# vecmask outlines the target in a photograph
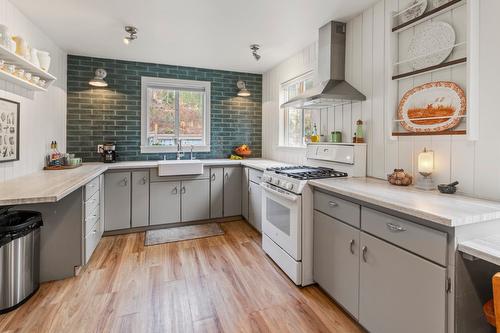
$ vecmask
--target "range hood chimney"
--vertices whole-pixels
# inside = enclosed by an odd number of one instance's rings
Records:
[[[293,98],[280,106],[284,108],[290,107],[302,109],[321,109],[350,103],[354,101],[363,101],[367,98],[360,92],[345,81],[345,64],[346,24],[341,22],[331,21],[320,28],[319,32],[318,49],[318,77],[320,84],[312,88],[304,93]]]

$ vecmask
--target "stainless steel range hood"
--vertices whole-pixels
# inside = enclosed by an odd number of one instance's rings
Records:
[[[319,29],[318,52],[318,77],[320,84],[310,89],[303,94],[293,98],[280,106],[284,107],[318,109],[341,105],[357,101],[363,101],[367,98],[360,92],[345,81],[345,62],[346,24],[341,22],[331,21]]]

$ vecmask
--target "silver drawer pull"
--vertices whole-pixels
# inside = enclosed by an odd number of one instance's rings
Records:
[[[402,232],[407,231],[407,229],[396,224],[391,223],[387,223],[386,225],[389,230],[389,231],[394,232]]]
[[[176,186],[172,191],[171,193],[175,195],[178,193],[178,189]]]
[[[338,205],[339,204],[333,201],[329,201],[328,204],[330,207],[337,207]]]
[[[355,240],[353,239],[351,240],[350,241],[350,250],[351,254],[354,254],[354,248]]]
[[[215,181],[216,179],[216,175],[217,174],[213,173],[211,179],[212,177],[212,181]]]
[[[363,246],[362,251],[362,258],[365,263],[367,262],[366,255],[368,248],[367,250],[367,246]]]
[[[144,186],[147,182],[147,179],[148,178],[144,177],[142,179],[142,183]]]
[[[186,189],[185,186],[182,186],[181,190],[181,194],[185,194],[186,193]]]
[[[127,186],[128,184],[128,178],[125,178],[121,181],[123,182],[123,186]]]

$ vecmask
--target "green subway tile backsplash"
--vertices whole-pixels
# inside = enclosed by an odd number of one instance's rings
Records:
[[[230,154],[233,147],[245,143],[251,146],[254,157],[261,157],[262,133],[261,129],[262,111],[262,75],[254,74],[176,66],[96,58],[68,55],[67,140],[67,152],[73,153],[87,161],[97,161],[101,158],[96,152],[98,144],[111,141],[117,143],[118,160],[155,160],[163,158],[163,154],[140,154],[141,90],[141,76],[210,81],[211,85],[211,151],[206,153],[196,153],[196,158],[225,158]],[[108,88],[95,88],[88,85],[88,81],[92,78],[97,68],[104,68],[107,72]],[[245,81],[248,89],[252,92],[252,96],[244,98],[236,96],[237,90],[236,83],[239,79]],[[169,159],[175,158],[175,153],[167,153]]]

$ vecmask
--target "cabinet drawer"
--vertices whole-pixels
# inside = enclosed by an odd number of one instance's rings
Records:
[[[262,178],[263,172],[259,170],[251,169],[249,169],[249,180],[258,184],[259,184],[262,182]]]
[[[319,211],[324,213],[339,220],[359,228],[360,224],[360,205],[356,204],[322,192],[316,191],[314,193],[314,208]]]
[[[95,209],[98,204],[99,206],[100,200],[100,191],[96,191],[92,197],[85,202],[85,218],[86,220]]]
[[[101,231],[100,223],[99,219],[90,230],[88,234],[86,235],[85,240],[85,264],[87,264],[90,259],[90,258],[97,246],[99,242],[101,236],[100,229]]]
[[[443,232],[392,216],[369,208],[362,207],[361,229],[376,236],[401,247],[446,267],[447,239],[447,234]]]
[[[100,218],[100,206],[98,205],[93,209],[95,210],[91,212],[87,215],[85,219],[85,234],[88,234],[96,223]]]
[[[99,186],[100,182],[99,181],[99,177],[97,177],[95,178],[85,185],[85,201],[89,200],[93,195],[97,191],[99,190]]]

